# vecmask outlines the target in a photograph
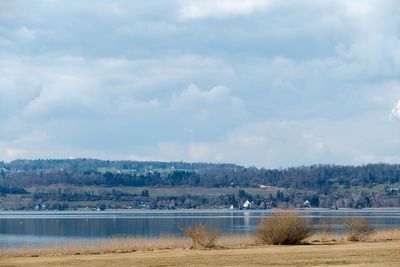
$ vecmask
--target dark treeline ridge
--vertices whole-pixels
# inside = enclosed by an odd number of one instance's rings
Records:
[[[321,193],[333,191],[340,186],[345,187],[357,186],[368,187],[380,184],[392,184],[400,182],[400,164],[371,164],[359,166],[319,165],[295,167],[282,169],[269,169],[250,167],[248,168],[232,164],[191,163],[177,162],[150,162],[128,161],[109,161],[90,159],[67,159],[65,160],[16,160],[9,163],[0,162],[0,188],[23,188],[56,184],[110,186],[140,186],[163,187],[169,186],[208,187],[229,187],[233,186],[248,187],[257,187],[265,185],[283,188],[292,188],[310,190]]]

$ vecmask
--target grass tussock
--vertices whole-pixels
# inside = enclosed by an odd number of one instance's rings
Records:
[[[304,240],[310,237],[312,233],[310,223],[306,219],[299,217],[297,213],[293,211],[287,212],[277,212],[273,213],[267,218],[262,221],[259,226],[256,236],[257,241],[263,244],[274,245],[295,245],[302,244]]]
[[[191,240],[192,244],[191,248],[213,248],[216,246],[216,242],[219,235],[219,233],[218,229],[214,228],[209,228],[202,224],[199,224],[194,226],[185,228],[181,228],[182,232]]]
[[[360,241],[367,242],[371,242],[394,241],[400,241],[400,228],[389,228],[385,229],[376,230],[363,237]],[[329,234],[323,233],[318,232],[313,234],[312,236],[307,239],[307,242],[315,244],[317,243],[330,244],[338,244],[342,243],[353,242],[354,241],[349,240],[347,232],[342,234],[333,232]]]
[[[257,245],[254,239],[254,235],[231,235],[225,236],[227,235],[223,235],[219,237],[218,238],[216,242],[216,247],[221,248],[241,248],[252,247]]]
[[[309,238],[305,239],[305,242],[303,243],[316,244],[335,244],[348,243],[347,238],[345,234],[333,233],[324,233],[316,232],[318,233],[313,233]]]
[[[376,242],[381,241],[391,241],[400,240],[400,228],[389,228],[387,229],[375,230],[366,237],[366,241]]]
[[[323,219],[320,221],[319,228],[319,233],[321,237],[322,241],[321,239],[322,242],[327,242],[330,240],[332,240],[331,236],[333,233],[334,232],[333,225],[334,222],[330,219]]]
[[[326,218],[319,220],[321,221],[317,224],[318,228],[318,231],[313,233],[311,237],[310,237],[305,241],[308,243],[322,243],[327,244],[342,243],[347,241],[346,237],[344,234],[338,233],[335,231],[335,224],[338,222],[334,219],[330,218]]]
[[[374,231],[374,229],[372,225],[365,219],[363,218],[355,217],[353,218],[349,218],[345,219],[343,223],[346,229],[347,233],[347,237],[348,241],[360,241],[364,239]]]

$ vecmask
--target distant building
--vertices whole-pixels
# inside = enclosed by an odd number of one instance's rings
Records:
[[[306,200],[303,205],[305,208],[310,208],[311,207],[311,203],[307,200]]]
[[[396,194],[400,193],[400,188],[396,187],[393,187],[385,186],[385,190],[387,194]]]
[[[246,209],[250,209],[252,206],[251,202],[247,200],[246,200],[243,205],[243,208]]]

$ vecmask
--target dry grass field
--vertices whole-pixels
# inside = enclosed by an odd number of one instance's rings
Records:
[[[216,239],[211,249],[199,249],[189,238],[179,237],[143,238],[127,238],[111,239],[98,243],[83,243],[46,247],[32,247],[0,250],[0,266],[326,266],[330,265],[341,266],[400,266],[400,228],[374,231],[360,238],[360,242],[350,242],[347,234],[320,233],[311,235],[295,246],[284,246],[262,245],[256,236],[221,236]],[[286,221],[282,221],[278,225],[284,225]]]
[[[7,257],[26,257],[49,256],[72,255],[104,254],[111,253],[127,253],[141,251],[182,250],[189,249],[191,248],[192,243],[188,238],[169,236],[157,238],[122,238],[108,239],[102,242],[84,243],[74,243],[49,246],[27,247],[12,249],[0,249],[0,259]],[[220,249],[224,248],[228,249],[254,247],[256,245],[254,237],[250,236],[236,236],[220,236],[216,242],[216,247]]]
[[[169,249],[149,251],[139,251],[127,253],[114,253],[79,255],[48,256],[30,257],[0,257],[0,266],[101,266],[222,266],[328,266],[332,265],[339,266],[400,266],[400,241],[381,241],[379,242],[351,242],[332,245],[311,245],[289,246],[260,246],[243,248],[204,250],[174,249]]]

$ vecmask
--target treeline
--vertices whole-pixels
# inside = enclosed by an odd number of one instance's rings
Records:
[[[257,187],[265,185],[283,188],[293,188],[307,190],[312,190],[319,193],[324,193],[336,190],[339,186],[344,187],[358,186],[369,187],[379,184],[392,184],[400,182],[400,164],[371,164],[359,166],[318,165],[297,167],[284,169],[260,169],[253,167],[247,168],[231,164],[188,163],[178,162],[169,163],[165,162],[106,161],[87,159],[77,159],[75,160],[19,160],[8,163],[0,162],[0,185],[4,188],[21,188],[59,184],[109,186],[146,186],[150,187],[181,186],[194,187],[198,186],[205,187]]]
[[[29,194],[29,192],[22,188],[8,187],[0,186],[0,196],[8,194]]]
[[[80,159],[48,159],[26,160],[16,160],[6,163],[0,160],[0,169],[5,168],[11,170],[27,171],[44,170],[59,170],[61,169],[69,171],[92,171],[101,168],[113,168],[123,170],[134,170],[138,171],[142,170],[159,169],[169,169],[173,168],[178,169],[192,170],[211,169],[217,167],[220,169],[225,169],[244,168],[237,165],[231,164],[194,163],[180,162],[168,162],[146,161],[129,161],[125,160],[117,161],[90,159],[82,158]]]
[[[86,171],[82,172],[78,171],[73,172],[64,170],[54,171],[45,171],[40,170],[36,171],[25,171],[13,172],[9,174],[3,174],[1,178],[1,182],[4,187],[22,187],[43,186],[55,184],[98,186],[133,186],[137,187],[148,186],[201,186],[204,184],[200,184],[200,175],[193,171],[173,171],[167,174],[160,175],[160,172],[155,171],[137,175],[138,174],[129,174],[109,172],[104,173],[97,171]]]

